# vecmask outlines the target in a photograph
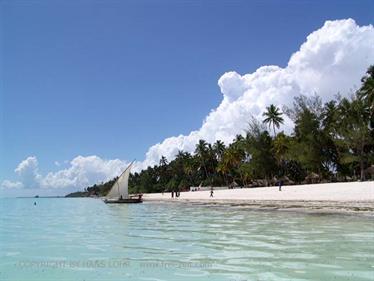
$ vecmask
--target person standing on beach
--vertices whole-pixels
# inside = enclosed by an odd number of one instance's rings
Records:
[[[171,193],[171,198],[174,198],[174,190],[172,190]]]
[[[283,184],[283,180],[279,180],[278,185],[279,183],[279,190],[280,192]]]
[[[210,197],[213,197],[213,191],[214,193],[213,188],[214,187],[211,187],[210,193]]]

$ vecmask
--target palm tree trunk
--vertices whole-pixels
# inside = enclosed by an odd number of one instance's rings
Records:
[[[227,187],[228,185],[228,183],[226,173],[222,172],[224,182],[226,185]]]
[[[360,179],[361,181],[365,181],[365,177],[364,164],[364,143],[363,141],[361,145],[360,158]]]
[[[361,181],[365,181],[365,174],[364,165],[364,161],[361,157],[360,162],[360,179]]]
[[[203,161],[203,165],[206,177],[207,180],[209,178],[208,175],[205,163],[205,161]]]
[[[242,173],[239,168],[239,165],[238,167],[239,173],[242,184],[243,185],[245,185],[244,177],[243,177]]]

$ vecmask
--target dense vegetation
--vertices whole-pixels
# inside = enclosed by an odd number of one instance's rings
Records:
[[[87,188],[83,191],[79,191],[66,195],[66,197],[80,197],[99,196],[105,196],[109,191],[114,184],[118,177],[115,178],[107,182],[93,185],[93,186]]]
[[[281,178],[287,183],[300,183],[305,182],[328,181],[364,180],[373,176],[367,168],[374,164],[374,66],[371,66],[362,80],[362,86],[349,98],[336,97],[336,99],[323,104],[320,97],[316,95],[312,97],[300,96],[294,99],[293,106],[280,108],[271,104],[264,113],[262,122],[250,117],[247,131],[245,135],[237,135],[231,144],[227,145],[219,140],[212,144],[208,143],[204,140],[199,141],[193,154],[180,150],[173,161],[169,161],[165,157],[161,158],[159,164],[132,175],[129,183],[131,192],[158,192],[174,190],[185,190],[192,186],[230,186],[234,185],[245,186],[260,186],[273,184]],[[292,135],[287,135],[282,131],[278,132],[284,123],[284,116],[288,116],[294,123]],[[108,189],[109,183],[88,188],[103,196]]]

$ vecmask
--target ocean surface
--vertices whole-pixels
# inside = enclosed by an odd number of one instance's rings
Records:
[[[374,218],[348,215],[313,214],[273,211],[254,211],[236,207],[180,203],[148,203],[128,205],[107,205],[98,199],[26,199],[0,199],[0,281],[35,280],[39,281],[128,280],[227,280],[232,281],[259,280],[353,280],[374,280]]]

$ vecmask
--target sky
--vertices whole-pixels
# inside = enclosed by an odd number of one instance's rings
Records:
[[[199,138],[210,140],[222,139],[227,143],[238,133],[243,131],[250,116],[260,116],[265,107],[271,103],[279,105],[289,104],[295,95],[318,93],[326,100],[338,93],[347,94],[358,85],[368,66],[374,62],[374,1],[368,1],[186,1],[113,1],[79,1],[5,0],[0,3],[0,196],[14,196],[39,194],[56,195],[83,188],[94,183],[107,180],[119,174],[131,160],[136,159],[136,170],[156,164],[162,154],[170,160],[179,148],[190,152]],[[284,130],[292,126],[286,122]]]

